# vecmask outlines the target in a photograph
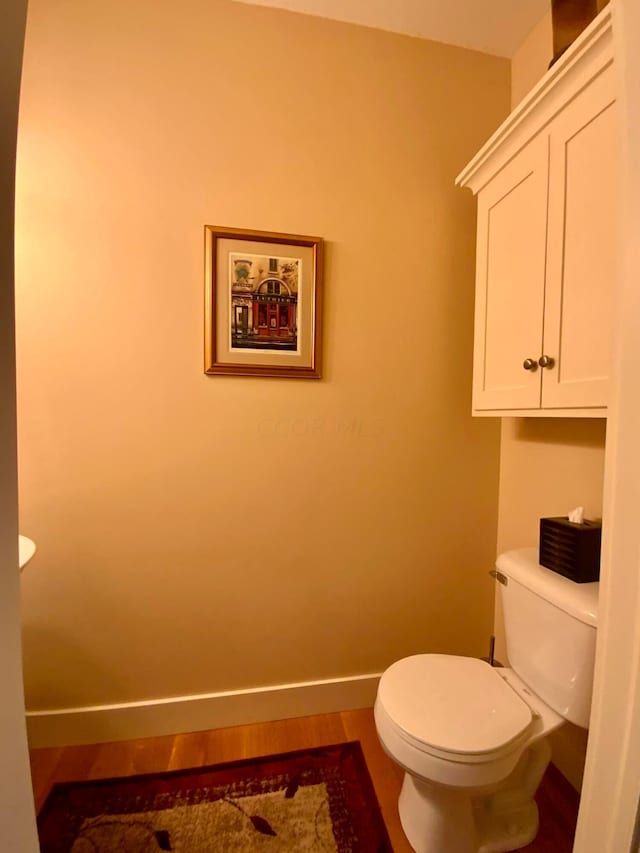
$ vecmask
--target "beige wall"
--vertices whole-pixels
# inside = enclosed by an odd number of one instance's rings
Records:
[[[549,4],[549,10],[532,30],[511,59],[511,104],[514,108],[545,73],[553,56],[553,42],[551,4]]]
[[[19,425],[22,528],[38,542],[39,554],[25,583],[25,670],[28,704],[34,709],[106,703],[378,671],[401,655],[425,650],[482,655],[493,623],[493,588],[486,575],[495,555],[499,428],[496,421],[470,418],[475,200],[453,187],[453,178],[508,111],[509,63],[480,54],[363,28],[220,0],[145,3],[35,0],[30,4],[19,159],[18,244]],[[203,223],[320,234],[327,238],[325,380],[314,382],[205,377],[202,372]]]
[[[575,506],[584,505],[586,518],[600,518],[602,514],[602,499],[606,421],[599,419],[530,419],[504,418],[502,434],[498,540],[498,552],[538,544],[540,516],[564,515]]]
[[[598,419],[520,419],[506,418],[502,420],[501,442],[498,534],[498,553],[514,548],[538,544],[539,517],[565,514],[576,505],[584,505],[587,518],[601,518],[604,473],[605,421]],[[512,106],[516,105],[545,73],[552,55],[551,17],[549,12],[536,26],[512,59]],[[577,788],[581,785],[587,737],[586,732],[567,724],[552,739],[554,761]],[[496,653],[499,660],[506,660],[501,610],[496,606]]]

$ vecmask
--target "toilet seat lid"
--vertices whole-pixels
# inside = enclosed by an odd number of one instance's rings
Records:
[[[518,738],[530,725],[532,718],[531,709],[497,673],[495,669],[479,659],[449,655],[425,654],[401,659],[387,669],[380,680],[378,698],[389,717],[409,738],[427,747],[455,754],[480,755],[494,753]]]

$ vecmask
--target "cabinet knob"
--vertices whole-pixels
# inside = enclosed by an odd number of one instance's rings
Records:
[[[528,371],[534,371],[538,368],[538,363],[535,359],[527,358],[523,362],[523,368]]]
[[[555,364],[555,360],[551,357],[546,355],[542,355],[538,363],[541,368],[552,368]]]

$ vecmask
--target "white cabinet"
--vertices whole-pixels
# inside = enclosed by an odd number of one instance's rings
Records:
[[[609,9],[605,9],[494,135],[459,177],[457,184],[470,187],[477,194],[478,204],[473,410],[476,415],[606,416],[612,294],[616,274],[617,206],[617,137],[614,75]]]
[[[616,271],[617,227],[617,130],[613,66],[609,67],[567,106],[550,127],[548,235],[543,344],[542,351],[553,355],[557,363],[555,369],[543,371],[542,408],[606,406],[613,286]]]
[[[541,356],[545,273],[548,188],[548,147],[546,139],[540,138],[520,151],[483,190],[479,199],[478,218],[476,310],[474,359],[474,409],[532,409],[540,406],[540,370],[523,370],[524,359],[536,360]]]

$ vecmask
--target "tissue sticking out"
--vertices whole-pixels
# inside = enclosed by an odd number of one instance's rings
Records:
[[[568,520],[573,523],[582,524],[584,520],[584,507],[579,506],[568,513]]]

